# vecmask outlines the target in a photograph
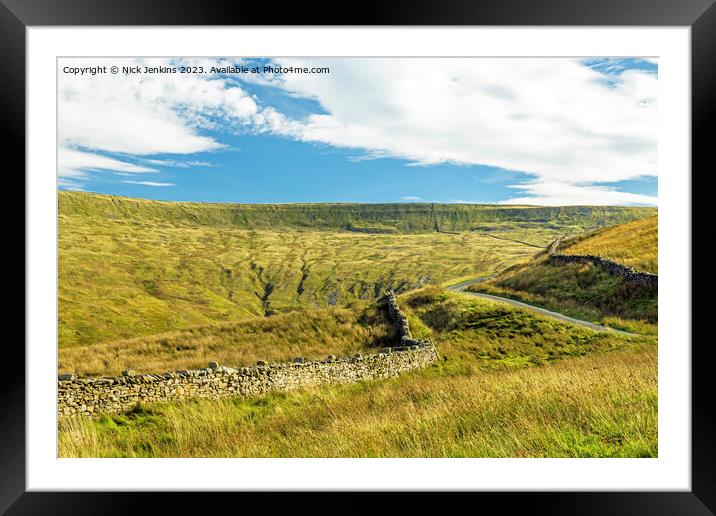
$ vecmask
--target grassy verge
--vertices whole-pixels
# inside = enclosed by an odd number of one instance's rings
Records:
[[[545,317],[530,311],[497,302],[442,291],[436,288],[427,288],[401,296],[399,301],[407,313],[414,337],[433,339],[444,359],[464,364],[476,365],[482,369],[492,369],[542,365],[565,357],[582,356],[595,352],[615,350],[633,343],[653,343],[656,339],[646,336],[628,336],[614,333],[598,332]]]
[[[600,323],[624,330],[650,334],[656,333],[656,325],[658,317],[658,296],[655,290],[647,286],[631,283],[618,276],[611,275],[600,268],[590,264],[568,264],[550,265],[542,258],[509,269],[493,279],[469,286],[467,291],[484,292],[515,299],[539,306],[581,319]]]

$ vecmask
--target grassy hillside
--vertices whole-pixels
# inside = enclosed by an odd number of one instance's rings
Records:
[[[132,220],[114,220],[61,214],[59,220],[59,347],[91,344],[221,322],[227,322],[307,308],[339,306],[352,301],[374,299],[390,288],[402,290],[445,281],[452,278],[493,272],[531,256],[536,248],[514,242],[485,237],[475,233],[451,234],[376,234],[349,232],[286,230],[249,230],[226,227],[180,225]]]
[[[89,345],[59,348],[59,373],[71,372],[82,375],[119,375],[123,369],[131,368],[143,373],[159,373],[168,371],[206,367],[208,361],[213,360],[232,367],[252,365],[258,360],[273,362],[288,362],[299,356],[309,360],[324,359],[328,354],[351,355],[357,352],[371,352],[392,342],[384,311],[376,309],[375,303],[369,306],[364,303],[357,302],[348,308],[308,309],[267,318],[259,317],[237,322],[201,326],[143,337]]]
[[[460,278],[492,273],[526,259],[564,231],[641,216],[651,211],[640,208],[580,207],[557,208],[408,204],[380,205],[241,205],[162,202],[65,191],[59,193],[59,347],[98,343],[291,311],[296,309],[338,306],[357,300],[373,300],[390,287],[399,291]],[[458,233],[448,232],[459,228],[471,230]]]
[[[539,253],[530,261],[510,267],[491,280],[471,285],[468,290],[491,293],[516,299],[555,310],[578,318],[593,321],[632,331],[655,333],[658,316],[658,294],[657,289],[644,285],[632,283],[591,264],[549,264],[545,252]],[[571,239],[559,248],[558,252],[566,254],[594,254],[615,260],[640,270],[657,273],[657,216],[593,231]]]
[[[435,366],[387,381],[373,381],[338,387],[323,387],[246,399],[211,401],[199,400],[148,406],[124,415],[104,416],[98,420],[60,418],[59,456],[130,457],[418,457],[652,457],[657,455],[657,366],[655,337],[598,333],[541,317],[517,308],[429,288],[399,297],[408,313],[416,334],[433,337],[443,360]],[[275,318],[277,324],[290,318]]]
[[[640,271],[658,273],[658,217],[657,215],[626,223],[599,229],[584,236],[571,240],[560,247],[559,252],[563,254],[582,255],[598,255],[628,266]]]
[[[146,223],[162,223],[214,226],[229,226],[250,230],[285,228],[351,230],[371,232],[418,232],[483,230],[504,223],[528,224],[549,229],[590,228],[642,218],[655,212],[654,208],[587,206],[551,207],[488,205],[432,204],[261,204],[257,205],[241,204],[195,203],[153,201],[78,192],[60,191],[58,197],[60,214],[105,219],[139,221]]]

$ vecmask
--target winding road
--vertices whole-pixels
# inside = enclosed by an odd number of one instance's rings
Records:
[[[459,292],[463,294],[490,300],[502,302],[521,308],[527,309],[548,317],[564,322],[589,328],[595,331],[602,331],[618,333],[628,335],[633,335],[633,333],[616,329],[563,315],[563,314],[532,305],[523,302],[508,298],[485,293],[473,292],[467,292],[463,289],[472,284],[482,282],[495,276],[495,274],[461,282],[447,287],[448,291]]]

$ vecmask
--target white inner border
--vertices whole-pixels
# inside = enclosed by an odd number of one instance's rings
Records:
[[[405,28],[145,27],[121,28],[27,27],[27,261],[26,375],[27,397],[27,490],[220,490],[327,489],[564,490],[690,490],[691,415],[690,368],[691,355],[690,300],[691,235],[690,202],[690,28],[460,27]],[[56,454],[56,348],[57,330],[56,293],[57,282],[56,97],[56,57],[61,56],[228,56],[264,57],[279,56],[608,56],[659,57],[659,268],[660,272],[659,341],[659,457],[654,459],[160,459],[57,459]]]

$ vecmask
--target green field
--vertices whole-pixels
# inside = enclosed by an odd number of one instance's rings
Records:
[[[78,192],[60,191],[58,200],[60,214],[100,219],[141,221],[152,224],[169,223],[175,225],[180,224],[274,230],[278,228],[346,230],[370,231],[412,233],[498,230],[506,223],[555,231],[580,230],[631,221],[656,213],[655,208],[594,206],[547,207],[499,205],[403,203],[399,204],[330,204],[229,204],[165,202]]]
[[[551,208],[465,205],[228,205],[148,201],[72,192],[59,192],[59,372],[112,376],[127,368],[149,373],[205,366],[211,359],[228,366],[249,365],[257,360],[284,361],[297,356],[313,359],[371,351],[390,343],[393,336],[375,300],[390,288],[395,289],[415,337],[432,339],[442,359],[435,366],[390,380],[309,389],[246,399],[170,403],[139,407],[130,413],[94,419],[59,418],[59,456],[144,457],[267,457],[272,456],[359,457],[652,457],[657,455],[657,405],[655,295],[638,296],[592,268],[551,267],[544,262],[544,247],[563,234],[589,234],[599,226],[620,224],[656,214],[654,209],[602,207]],[[634,335],[594,331],[538,315],[531,311],[443,290],[440,285],[496,273],[498,277],[479,286],[546,306],[553,302],[563,312],[631,329]],[[648,246],[631,253],[629,260],[648,259]]]

